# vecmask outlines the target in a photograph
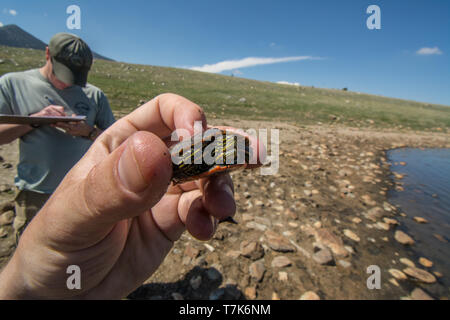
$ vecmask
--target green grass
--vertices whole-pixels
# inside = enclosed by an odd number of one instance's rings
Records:
[[[417,130],[448,130],[450,126],[450,107],[391,98],[340,90],[290,86],[214,74],[205,73],[182,69],[130,64],[96,60],[89,76],[89,82],[100,88],[108,95],[112,109],[121,114],[127,113],[135,109],[141,100],[148,100],[161,93],[172,92],[186,97],[203,107],[208,117],[216,118],[260,120],[279,120],[297,124],[326,123],[334,123],[333,116],[338,118],[337,122],[349,126],[372,126],[382,128],[401,128]],[[5,60],[0,65],[0,75],[8,72],[25,70],[42,66],[44,62],[44,52],[35,50],[0,47],[0,59]],[[245,98],[245,102],[240,102],[240,98]]]

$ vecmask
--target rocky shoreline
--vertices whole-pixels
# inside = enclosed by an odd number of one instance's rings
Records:
[[[261,176],[257,170],[233,173],[238,211],[235,217],[239,224],[220,224],[216,234],[212,240],[205,242],[198,241],[186,234],[177,242],[160,269],[142,286],[130,295],[130,299],[428,299],[448,299],[450,289],[441,281],[449,276],[448,270],[441,270],[425,257],[418,257],[414,252],[414,235],[402,230],[402,219],[408,219],[401,210],[387,201],[387,190],[394,188],[401,190],[401,178],[392,173],[386,155],[386,150],[403,147],[450,147],[450,134],[349,128],[336,126],[295,126],[282,123],[229,120],[221,121],[216,124],[247,128],[280,128],[280,171],[274,176]],[[6,207],[0,218],[0,252],[0,262],[4,263],[12,252],[10,220],[13,213]],[[0,153],[5,163],[12,164],[13,168],[2,168],[0,184],[6,191],[12,184],[15,168],[13,145],[0,146]],[[366,268],[376,265],[381,273],[381,289],[368,289],[367,280],[371,275]],[[12,195],[5,191],[0,193],[0,200],[11,200]]]

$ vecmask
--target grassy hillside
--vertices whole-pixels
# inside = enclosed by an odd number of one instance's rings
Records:
[[[172,92],[185,96],[203,107],[210,118],[235,118],[259,120],[281,120],[299,124],[318,123],[340,123],[351,126],[365,126],[407,128],[418,130],[450,130],[450,107],[384,97],[339,90],[290,86],[181,69],[129,64],[115,62],[96,60],[89,77],[89,82],[101,88],[107,95],[114,110],[121,115],[135,109],[141,100],[148,100],[161,93]],[[44,55],[42,51],[4,47],[0,47],[0,75],[8,72],[24,70],[41,66],[44,62]]]

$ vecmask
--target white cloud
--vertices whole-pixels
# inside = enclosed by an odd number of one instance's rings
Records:
[[[4,26],[2,22],[0,22],[0,27],[3,27]]]
[[[17,11],[13,9],[10,9],[9,12],[10,15],[15,16],[17,15]]]
[[[234,70],[233,69],[232,74],[236,76],[237,75],[243,75],[243,71],[242,73],[241,71],[237,69],[238,70]]]
[[[421,55],[441,55],[443,52],[437,47],[430,48],[428,47],[423,47],[416,51],[416,54]]]
[[[293,82],[282,81],[278,81],[275,83],[280,84],[291,85],[295,86],[299,86],[301,85],[297,82],[295,82],[291,83]]]
[[[243,59],[237,60],[229,60],[223,61],[213,64],[206,64],[202,66],[191,67],[190,69],[193,70],[214,73],[219,73],[228,70],[232,70],[240,68],[252,67],[252,66],[272,64],[279,63],[296,61],[305,60],[315,60],[322,59],[318,57],[306,56],[295,56],[293,57],[274,58],[270,57],[266,58],[256,57],[248,57]]]

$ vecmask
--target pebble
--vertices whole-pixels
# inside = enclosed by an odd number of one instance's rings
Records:
[[[408,267],[403,270],[405,274],[418,280],[427,283],[432,283],[436,282],[436,278],[431,274],[425,270],[414,267]]]
[[[433,262],[423,257],[420,257],[419,259],[419,263],[425,267],[429,268],[433,266]]]
[[[403,280],[407,279],[407,276],[401,271],[397,269],[389,269],[389,271],[388,271],[394,278],[399,280]]]
[[[0,226],[7,225],[11,224],[14,220],[15,212],[11,210],[7,211],[1,215],[0,216]]]
[[[400,243],[406,245],[413,245],[415,242],[411,237],[402,231],[398,230],[397,230],[394,235],[395,240]]]
[[[274,268],[280,268],[290,266],[292,265],[292,263],[290,259],[284,256],[276,256],[272,261],[271,266]]]
[[[412,218],[414,219],[413,220],[418,223],[423,224],[429,223],[427,222],[429,221],[425,219],[425,218],[417,216],[416,216]]]
[[[265,232],[265,236],[267,240],[267,243],[270,248],[275,251],[282,252],[293,252],[295,251],[295,247],[290,243],[288,239],[282,236],[277,234],[272,231],[269,230]]]
[[[377,229],[384,230],[386,231],[390,229],[390,228],[389,224],[382,222],[377,222],[375,225]]]
[[[275,300],[280,300],[280,298],[276,292],[273,292],[272,294],[272,298],[270,299]]]
[[[1,229],[0,227],[0,238],[4,238],[5,237],[9,234],[8,233],[6,229],[2,227]]]
[[[322,265],[327,265],[332,263],[333,261],[333,257],[331,252],[328,248],[324,248],[320,250],[313,254],[313,260]]]
[[[348,246],[344,246],[345,249],[351,254],[355,254],[355,252],[353,248],[354,247]]]
[[[263,260],[259,260],[257,261],[252,263],[249,267],[249,272],[250,276],[256,280],[258,282],[260,282],[262,279],[266,270],[264,264]]]
[[[384,211],[382,208],[378,207],[374,207],[366,212],[364,215],[366,218],[374,222],[376,222],[376,220],[380,218],[384,215]]]
[[[278,279],[281,281],[287,281],[288,279],[288,273],[283,271],[280,271],[278,274]]]
[[[256,298],[257,296],[256,292],[256,288],[254,287],[247,287],[246,289],[245,287],[244,293],[246,297],[247,298],[251,300],[257,299]]]
[[[199,249],[195,248],[188,244],[185,249],[184,254],[193,259],[194,259],[199,255],[200,251]]]
[[[267,226],[262,224],[257,223],[253,221],[251,221],[246,224],[247,229],[248,228],[251,229],[255,229],[260,231],[264,231],[267,230]]]
[[[315,292],[311,291],[308,291],[304,293],[300,298],[300,300],[320,300],[320,298]]]
[[[313,227],[317,229],[321,228],[322,227],[322,223],[320,221],[316,221],[315,223],[314,221]]]
[[[410,267],[415,267],[415,263],[409,259],[407,258],[400,258],[399,260],[401,263]]]
[[[411,293],[410,295],[413,300],[434,300],[433,298],[420,288],[415,288]]]
[[[226,254],[226,256],[231,258],[234,259],[238,258],[241,255],[241,251],[237,250],[229,250]]]
[[[250,241],[244,240],[243,242],[242,240],[240,247],[240,251],[241,255],[248,258],[252,260],[257,260],[263,257],[264,255],[264,250],[262,246],[259,242],[254,241]]]
[[[352,223],[353,222],[357,224],[358,224],[363,220],[357,217],[355,217],[352,219]]]
[[[374,206],[378,203],[376,201],[372,200],[370,196],[368,195],[363,195],[361,198],[362,201],[369,206]]]
[[[342,239],[329,230],[325,228],[321,228],[317,230],[316,229],[314,234],[317,242],[329,248],[330,248],[334,255],[342,257],[346,257],[350,254],[349,253],[345,248]]]
[[[383,220],[386,224],[391,225],[397,225],[400,223],[396,220],[391,218],[384,217]]]
[[[388,281],[392,284],[397,287],[399,287],[399,284],[396,279],[392,278],[391,277]]]
[[[338,264],[345,268],[347,268],[351,267],[351,263],[347,261],[343,260],[338,260],[338,262],[337,260]]]
[[[448,242],[442,235],[438,234],[437,235],[436,233],[432,235],[440,241],[446,243]]]
[[[350,239],[354,241],[359,242],[360,240],[359,236],[352,231],[348,229],[345,229],[344,231],[344,235]]]

